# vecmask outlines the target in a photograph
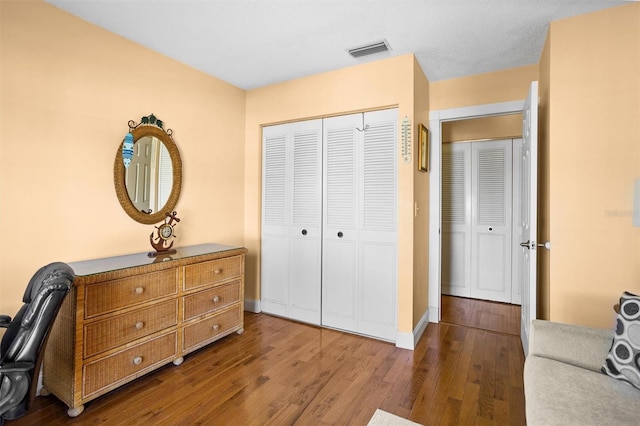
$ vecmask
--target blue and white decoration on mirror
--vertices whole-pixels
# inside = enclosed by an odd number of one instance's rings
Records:
[[[128,132],[123,141],[122,155],[123,159],[124,167],[127,168],[130,166],[133,155],[134,139],[132,133]]]

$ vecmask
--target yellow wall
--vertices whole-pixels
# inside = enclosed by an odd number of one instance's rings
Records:
[[[429,83],[417,61],[414,58],[414,124],[414,154],[412,163],[414,171],[414,200],[418,208],[414,215],[414,245],[413,249],[414,261],[413,296],[413,329],[417,326],[419,321],[428,309],[428,276],[429,270],[428,266],[429,246],[429,174],[418,170],[417,160],[418,150],[418,124],[421,123],[429,128]]]
[[[244,205],[244,130],[245,92],[83,21],[43,2],[28,1],[0,1],[1,84],[0,109],[0,221],[3,225],[3,253],[0,259],[0,312],[12,315],[19,305],[27,282],[38,267],[52,261],[72,261],[151,250],[147,239],[154,226],[137,224],[125,214],[116,197],[113,181],[113,167],[116,151],[128,129],[127,122],[154,113],[172,130],[183,161],[183,191],[176,208],[181,221],[176,230],[179,245],[213,242],[242,245]]]
[[[442,123],[442,143],[465,141],[471,141],[487,139],[506,139],[522,136],[522,113],[517,114],[513,114],[447,122]]]
[[[632,199],[634,178],[640,178],[640,4],[636,3],[551,23],[549,34],[549,78],[547,91],[549,150],[549,225],[551,246],[549,266],[549,316],[551,320],[610,328],[613,322],[612,306],[624,290],[640,294],[640,228],[632,227]]]
[[[530,65],[516,68],[447,80],[443,80],[430,83],[430,109],[434,111],[448,109],[518,100],[526,98],[530,83],[538,79],[538,65]]]
[[[5,251],[0,262],[0,312],[10,313],[18,307],[25,284],[38,267],[54,260],[71,261],[149,250],[148,237],[154,227],[136,223],[125,214],[116,199],[113,183],[113,159],[130,120],[154,113],[172,129],[184,163],[183,193],[176,208],[182,220],[177,229],[179,245],[213,242],[245,245],[250,249],[247,265],[247,297],[259,299],[260,173],[260,133],[264,124],[397,106],[400,119],[406,115],[414,125],[428,122],[428,111],[524,99],[530,82],[540,78],[541,116],[540,237],[553,243],[551,252],[540,251],[541,285],[539,315],[552,320],[608,326],[612,317],[610,308],[623,290],[640,292],[640,229],[631,227],[631,197],[633,181],[640,176],[640,4],[631,4],[552,23],[539,64],[429,84],[412,54],[313,76],[245,92],[85,22],[40,1],[0,1],[0,90],[0,222],[4,224]],[[428,174],[416,172],[415,158],[408,166],[399,160],[400,189],[399,224],[399,331],[410,332],[428,305],[426,297],[428,218]],[[414,219],[414,200],[419,204],[418,214]]]
[[[286,82],[248,91],[246,102],[245,195],[245,244],[249,251],[246,266],[246,298],[260,300],[259,270],[260,246],[261,179],[261,126],[283,122],[398,106],[399,123],[405,115],[414,123],[414,56],[409,54]],[[401,332],[413,331],[413,234],[414,162],[405,165],[398,150],[399,198],[398,216],[399,230],[398,262],[399,279],[398,304],[399,308],[398,327]]]

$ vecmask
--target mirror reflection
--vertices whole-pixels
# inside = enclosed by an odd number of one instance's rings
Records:
[[[135,141],[133,155],[130,166],[125,169],[125,183],[129,198],[137,210],[148,214],[163,210],[171,192],[173,184],[173,168],[169,153],[165,145],[156,136],[145,136]]]
[[[182,163],[178,149],[172,137],[173,130],[164,128],[164,123],[152,114],[142,118],[139,124],[129,120],[129,132],[124,138],[116,154],[114,166],[114,181],[117,198],[124,211],[135,221],[145,224],[153,224],[164,220],[166,212],[174,211],[180,195],[182,183]]]

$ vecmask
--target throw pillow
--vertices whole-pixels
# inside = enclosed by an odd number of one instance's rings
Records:
[[[627,382],[640,390],[640,297],[625,291],[620,300],[619,312],[617,316],[617,321],[615,333],[611,348],[602,368],[602,372],[610,376]]]

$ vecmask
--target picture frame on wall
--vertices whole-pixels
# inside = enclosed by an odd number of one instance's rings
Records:
[[[428,172],[429,160],[429,130],[423,124],[419,124],[418,151],[418,170],[424,172]]]

